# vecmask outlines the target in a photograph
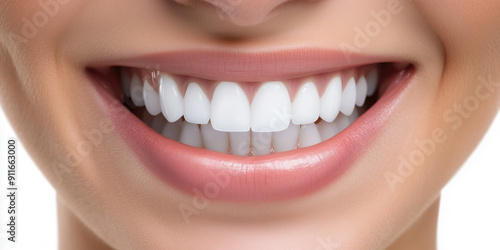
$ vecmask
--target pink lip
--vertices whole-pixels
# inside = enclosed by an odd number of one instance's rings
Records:
[[[413,72],[409,70],[387,80],[391,86],[377,102],[353,124],[341,133],[326,141],[314,146],[282,153],[259,156],[240,157],[192,147],[169,139],[158,134],[131,113],[122,105],[117,103],[116,97],[109,93],[99,84],[95,85],[105,110],[114,122],[118,132],[147,168],[168,185],[172,185],[185,193],[195,196],[202,195],[210,199],[230,201],[257,202],[283,200],[294,198],[313,193],[338,179],[344,172],[350,168],[369,146],[388,119],[397,104],[402,98],[404,90],[412,78]],[[196,53],[182,58],[180,54],[172,54],[160,65],[178,74],[184,72],[189,75],[197,72],[206,78],[210,75],[220,77],[245,77],[254,73],[262,77],[279,72],[285,74],[289,73],[300,68],[300,73],[326,69],[326,66],[318,67],[319,63],[313,63],[314,67],[307,64],[310,59],[296,63],[286,60],[281,67],[276,64],[282,57],[254,55],[236,64],[236,54],[220,54],[207,52],[195,57]],[[305,58],[318,58],[324,62],[345,61],[344,57],[333,59],[326,57],[321,53],[314,53]],[[252,66],[246,64],[253,60],[265,62],[270,57],[266,64],[271,70],[258,73],[257,69],[266,70],[263,63]],[[357,57],[357,62],[349,62],[351,66],[372,59]],[[334,63],[328,67],[346,68],[347,64]],[[304,59],[304,54],[298,53],[293,59]],[[156,62],[149,56],[149,65]],[[137,61],[132,66],[141,67]],[[244,68],[250,66],[250,73]],[[195,66],[202,61],[206,64]]]
[[[109,62],[104,62],[104,65],[116,65],[156,70],[177,75],[184,75],[213,80],[244,82],[253,82],[275,80],[281,80],[337,71],[358,66],[378,63],[388,59],[374,56],[363,55],[346,51],[337,50],[296,48],[298,49],[277,50],[266,52],[234,52],[206,50],[192,51],[176,51],[151,54]]]

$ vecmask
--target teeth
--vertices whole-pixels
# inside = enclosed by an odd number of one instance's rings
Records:
[[[184,100],[184,118],[189,122],[197,124],[207,124],[210,118],[210,103],[207,97],[204,92],[198,84],[193,82],[188,85],[185,95]]]
[[[182,130],[180,138],[180,142],[195,147],[199,147],[200,149],[203,145],[203,143],[200,130],[199,125],[190,123],[188,122],[183,122],[182,126]]]
[[[131,80],[130,89],[131,99],[135,106],[140,107],[144,106],[145,104],[143,96],[143,88],[142,83],[138,75],[133,75]]]
[[[292,122],[298,125],[302,124],[306,124],[315,122],[318,118],[320,113],[320,106],[321,108],[320,100],[317,89],[315,84],[311,82],[307,82],[302,86],[298,92],[296,97],[292,104]]]
[[[325,91],[325,92],[321,98],[321,106],[320,117],[324,120],[328,122],[333,122],[339,113],[342,100],[342,81],[340,76],[336,76],[329,82]]]
[[[213,128],[211,124],[204,124],[202,125],[201,126],[201,130],[202,138],[206,148],[210,150],[219,152],[224,153],[228,152],[229,148],[229,139],[228,134],[227,132],[223,132],[217,131]]]
[[[339,130],[334,122],[327,122],[323,120],[317,124],[317,126],[321,139],[322,142],[331,138],[340,132],[340,130]]]
[[[213,95],[210,112],[212,125],[215,130],[230,132],[245,132],[250,130],[250,106],[246,95],[236,82],[220,82]]]
[[[301,125],[300,129],[300,133],[298,142],[300,147],[302,148],[311,146],[317,144],[321,142],[321,138],[318,130],[316,125],[314,123],[310,123],[312,124]]]
[[[271,150],[272,133],[270,132],[253,132],[251,133],[252,147],[252,152],[256,155],[262,155],[269,154]]]
[[[360,107],[364,105],[366,99],[367,91],[367,82],[364,76],[362,76],[359,80],[356,86],[356,106]]]
[[[342,93],[342,101],[340,107],[340,111],[344,114],[348,116],[353,112],[355,106],[356,98],[356,86],[354,78],[350,78]]]
[[[159,96],[160,96],[161,108],[162,112],[166,119],[170,122],[174,122],[184,115],[184,103],[182,95],[180,93],[177,85],[173,78],[166,74],[162,74],[160,77]]]
[[[169,122],[164,126],[162,131],[161,134],[166,137],[173,140],[179,140],[180,133],[182,129],[182,121],[180,120],[176,121],[178,122],[171,123]]]
[[[251,142],[250,131],[246,131],[248,132],[233,132],[229,133],[229,134],[231,149],[233,155],[246,156],[250,153],[250,149]]]
[[[253,132],[275,132],[284,130],[289,126],[291,115],[291,103],[287,88],[285,86],[282,82],[269,82],[264,84],[260,87],[253,100],[251,108],[251,127]]]
[[[366,108],[365,104],[366,98],[376,92],[379,71],[375,68],[357,81],[352,77],[343,83],[341,74],[337,74],[327,82],[322,96],[319,95],[317,84],[313,81],[304,81],[304,85],[299,85],[292,103],[287,87],[282,81],[264,82],[259,88],[249,87],[249,93],[255,93],[251,103],[241,85],[234,82],[219,82],[215,89],[211,101],[202,88],[198,81],[186,82],[187,88],[181,83],[177,83],[171,75],[160,73],[157,79],[141,81],[140,74],[135,74],[122,70],[120,74],[125,97],[129,97],[136,107],[146,106],[142,113],[137,114],[147,125],[157,132],[168,138],[193,146],[223,153],[230,153],[241,156],[256,155],[265,155],[273,152],[278,153],[311,146],[332,138],[356,121]],[[186,88],[184,97],[180,90]],[[159,83],[156,89],[152,83]],[[292,81],[291,89],[295,90],[294,86]]]
[[[283,152],[292,150],[296,148],[300,130],[300,125],[290,124],[288,128],[286,130],[278,132],[273,133],[272,144],[275,152]]]
[[[158,115],[161,111],[159,96],[157,93],[150,84],[147,80],[144,82],[143,93],[143,97],[146,108],[149,113],[154,116]]]
[[[378,72],[377,68],[374,68],[367,76],[366,78],[367,82],[367,94],[368,96],[372,96],[375,92],[377,87],[378,77]]]

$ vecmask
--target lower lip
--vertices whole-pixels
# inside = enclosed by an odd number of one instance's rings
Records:
[[[161,180],[187,194],[194,196],[201,195],[210,199],[237,202],[260,202],[286,200],[301,197],[315,192],[334,182],[343,175],[368,148],[386,122],[401,99],[405,90],[412,78],[412,72],[406,72],[391,80],[391,86],[379,100],[365,113],[344,131],[330,139],[314,146],[285,152],[261,156],[235,156],[193,147],[169,139],[158,134],[141,121],[120,103],[99,84],[95,84],[100,100],[104,100],[104,109],[108,114],[121,136],[142,162],[145,167]]]

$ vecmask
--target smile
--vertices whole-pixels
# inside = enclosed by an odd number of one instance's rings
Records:
[[[321,67],[300,69],[296,71],[280,67],[300,59],[305,60],[318,60],[317,53],[300,53],[286,52],[281,58],[284,62],[265,55],[235,56],[223,55],[219,62],[198,70],[178,66],[188,64],[188,60],[200,61],[207,57],[199,53],[185,52],[169,56],[157,55],[120,62],[119,66],[112,65],[107,71],[90,70],[97,88],[109,106],[112,100],[120,100],[127,115],[110,114],[120,133],[148,169],[167,184],[175,186],[185,193],[193,195],[199,192],[215,192],[214,183],[219,183],[212,199],[247,201],[263,201],[289,199],[310,193],[323,187],[342,175],[377,135],[414,72],[412,65],[408,63],[382,61],[362,56],[349,63],[328,65],[328,59]],[[255,59],[262,71],[255,71],[254,78],[248,71],[237,74],[242,61]],[[114,89],[111,95],[105,89]],[[338,56],[339,51],[329,52]]]

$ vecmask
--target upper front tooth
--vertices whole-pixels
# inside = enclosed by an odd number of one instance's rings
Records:
[[[158,115],[161,111],[159,96],[150,84],[148,80],[145,80],[144,85],[143,93],[143,97],[147,111],[152,115],[154,116]]]
[[[315,84],[311,82],[308,82],[303,85],[298,92],[296,97],[292,104],[292,122],[298,125],[302,124],[306,124],[315,122],[318,118],[320,113],[320,100],[318,92]]]
[[[367,82],[364,76],[362,76],[358,81],[357,85],[356,86],[356,105],[360,107],[364,105],[366,99],[367,89]]]
[[[183,98],[179,91],[178,87],[176,83],[172,77],[166,74],[162,74],[160,78],[159,94],[160,98],[162,112],[166,119],[170,122],[175,122],[184,115],[184,103]]]
[[[378,77],[378,70],[379,69],[375,68],[367,75],[366,79],[367,81],[367,94],[368,96],[372,96],[375,92],[377,87]]]
[[[213,95],[212,101],[210,109],[212,126],[215,130],[229,132],[245,132],[250,130],[250,106],[246,95],[237,83],[231,82],[220,82],[218,85]]]
[[[210,103],[207,97],[201,87],[196,83],[193,82],[188,85],[184,98],[184,118],[189,122],[197,124],[207,124],[210,118]]]
[[[130,87],[130,92],[132,101],[137,107],[141,107],[145,105],[144,101],[143,92],[143,88],[142,83],[139,77],[140,76],[138,76],[134,74],[132,77]]]
[[[284,84],[279,81],[277,82],[268,82],[262,85],[257,92],[253,100],[251,108],[251,125],[252,131],[259,132],[275,132],[285,130],[289,125],[291,117],[291,103],[288,91]]]
[[[326,88],[325,92],[321,98],[321,108],[320,115],[322,119],[328,122],[334,121],[337,116],[339,112],[342,99],[342,81],[340,76],[336,76],[331,79]]]
[[[351,77],[348,82],[343,91],[342,96],[342,101],[340,107],[340,111],[344,114],[348,116],[351,115],[354,109],[356,100],[356,89],[355,78]]]

